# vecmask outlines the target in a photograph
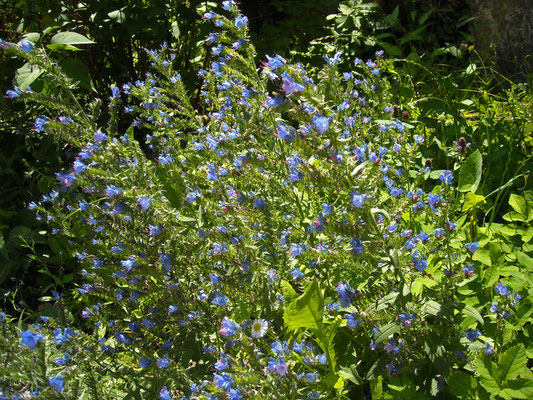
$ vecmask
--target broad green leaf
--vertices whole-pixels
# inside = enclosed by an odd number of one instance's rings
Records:
[[[40,34],[35,32],[30,32],[23,35],[23,38],[34,44],[38,42],[40,38]]]
[[[341,367],[341,369],[339,372],[339,376],[345,380],[348,380],[357,385],[363,385],[363,380],[359,374],[354,363],[350,366],[348,367]]]
[[[480,152],[477,150],[471,154],[463,165],[460,169],[458,185],[458,190],[464,192],[469,192],[467,191],[475,192],[479,184],[481,179],[482,167],[482,157]]]
[[[482,326],[484,323],[484,322],[483,318],[479,312],[473,307],[469,305],[466,305],[462,312],[464,315],[472,317],[476,319]]]
[[[373,400],[376,399],[378,400],[382,398],[383,394],[382,392],[383,388],[382,379],[382,375],[371,381],[370,384],[371,397]]]
[[[503,388],[500,393],[500,396],[506,399],[512,400],[517,399],[533,399],[533,380],[529,379],[517,379],[507,383],[506,387]]]
[[[307,328],[322,329],[322,317],[324,306],[324,300],[318,285],[318,281],[315,279],[311,285],[310,284],[305,293],[288,305],[284,312],[284,321],[286,326],[290,329],[296,329],[302,327]]]
[[[465,200],[463,204],[462,211],[463,212],[465,212],[469,210],[477,205],[481,203],[485,203],[485,199],[484,196],[480,195],[476,195],[476,194],[472,192],[468,192],[465,197]]]
[[[477,369],[480,376],[481,381],[481,385],[490,393],[498,394],[500,390],[500,374],[496,365],[491,361],[489,357],[481,356],[476,361]]]
[[[376,344],[383,342],[395,333],[400,330],[400,326],[394,323],[390,323],[382,327],[380,327],[380,329],[374,336],[374,340]]]
[[[522,369],[527,368],[527,358],[525,348],[523,344],[517,344],[506,351],[499,356],[499,360],[498,365],[501,375],[501,382],[509,381],[514,379],[518,377]]]
[[[126,17],[126,16],[123,10],[126,8],[124,6],[123,8],[108,13],[108,15],[111,19],[120,24],[121,23],[123,23]]]
[[[515,194],[511,194],[509,200],[509,204],[516,212],[521,214],[527,217],[528,214],[527,209],[527,205],[525,199],[521,196]]]
[[[475,394],[477,385],[476,379],[466,373],[457,371],[452,371],[447,381],[448,386],[451,392],[460,399],[469,400],[475,398]]]
[[[491,259],[489,250],[481,249],[475,252],[473,256],[472,255],[473,260],[478,261],[483,264],[488,266],[492,266],[492,261]]]
[[[61,67],[66,74],[68,76],[76,82],[82,87],[89,90],[96,91],[88,69],[82,61],[78,59],[72,58],[67,58],[60,63]]]
[[[432,300],[430,300],[426,302],[422,308],[422,313],[437,316],[441,313],[443,309],[442,305]]]
[[[43,72],[43,70],[36,66],[33,66],[28,63],[26,63],[16,71],[15,78],[17,85],[22,89],[24,89],[31,85]]]
[[[426,336],[424,342],[424,349],[429,359],[431,360],[438,372],[444,375],[447,373],[450,368],[450,364],[446,354],[446,350],[440,343],[441,341],[437,334],[433,332],[429,332]]]
[[[50,42],[53,44],[78,45],[81,44],[94,44],[95,42],[80,34],[75,32],[59,32],[53,36]]]

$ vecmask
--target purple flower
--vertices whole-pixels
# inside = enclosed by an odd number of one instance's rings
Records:
[[[26,346],[32,350],[34,350],[37,345],[44,339],[44,335],[40,334],[36,334],[29,330],[28,331],[20,332],[22,337],[20,342],[21,344]]]
[[[62,186],[62,187],[67,188],[71,186],[77,180],[75,176],[69,173],[61,172],[57,173],[56,172],[56,177],[59,182]]]
[[[288,95],[292,94],[294,92],[298,93],[303,91],[305,88],[304,86],[294,80],[295,79],[291,76],[285,71],[282,75],[282,90]]]

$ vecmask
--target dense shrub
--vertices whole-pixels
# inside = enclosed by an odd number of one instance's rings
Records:
[[[267,57],[260,72],[255,68],[255,49],[247,39],[247,20],[229,0],[220,9],[209,10],[202,16],[213,29],[207,40],[214,58],[208,69],[198,70],[199,92],[189,93],[173,64],[173,50],[166,45],[147,51],[153,69],[144,79],[111,88],[108,125],[101,125],[95,111],[79,105],[70,89],[72,81],[38,49],[26,41],[1,46],[42,70],[56,86],[49,97],[26,88],[9,90],[7,96],[47,107],[46,114],[34,120],[36,134],[57,137],[69,144],[68,168],[57,174],[57,186],[38,204],[29,204],[39,218],[48,220],[59,252],[79,259],[84,283],[73,293],[85,322],[71,330],[60,293],[50,300],[57,315],[42,326],[19,326],[21,353],[16,355],[8,348],[18,334],[2,315],[2,356],[16,366],[0,387],[7,395],[33,392],[36,397],[109,398],[291,398],[374,398],[481,397],[528,398],[531,393],[531,373],[527,366],[530,308],[530,266],[531,192],[513,198],[512,230],[524,233],[520,242],[512,232],[478,227],[473,216],[484,200],[476,191],[480,183],[482,159],[479,150],[449,151],[449,170],[435,170],[424,154],[432,138],[411,117],[412,109],[395,109],[391,60],[378,51],[374,60],[353,59],[351,71],[338,70],[341,54],[328,55],[316,76],[278,56]],[[131,126],[124,130],[117,122],[118,111],[131,115]],[[41,370],[29,387],[20,383],[35,367]],[[47,371],[46,360],[54,358],[55,366]],[[135,138],[144,133],[146,147]],[[501,247],[491,245],[500,237]]]

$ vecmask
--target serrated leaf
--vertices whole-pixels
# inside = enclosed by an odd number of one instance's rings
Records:
[[[500,390],[500,374],[496,365],[488,357],[482,356],[476,360],[477,370],[480,376],[482,386],[490,393],[498,393]]]
[[[506,399],[533,399],[533,380],[529,379],[518,379],[510,382],[503,388],[499,394],[502,397]]]
[[[514,379],[518,377],[522,369],[527,368],[527,358],[525,348],[523,344],[517,344],[507,350],[499,356],[499,360],[498,365],[501,375],[501,382],[509,381]]]
[[[475,192],[479,184],[481,179],[482,169],[482,157],[480,152],[477,150],[471,154],[460,169],[458,186],[458,190],[464,192],[469,192],[467,191]]]
[[[322,317],[324,306],[324,300],[316,279],[311,283],[304,293],[304,294],[288,305],[284,312],[284,316],[283,316],[285,324],[289,329],[296,329],[302,327],[306,328],[321,329],[322,325]]]
[[[448,386],[451,392],[460,399],[471,400],[469,399],[475,398],[475,394],[477,385],[475,378],[465,373],[457,371],[452,371],[447,381]]]
[[[51,44],[63,44],[67,45],[86,44],[94,44],[95,42],[80,34],[75,32],[59,32],[53,36],[51,40]]]

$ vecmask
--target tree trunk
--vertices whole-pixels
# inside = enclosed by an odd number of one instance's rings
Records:
[[[533,0],[471,0],[471,13],[475,18],[473,25],[476,48],[485,61],[495,61],[501,73],[515,80],[525,81],[532,72],[533,62]]]

